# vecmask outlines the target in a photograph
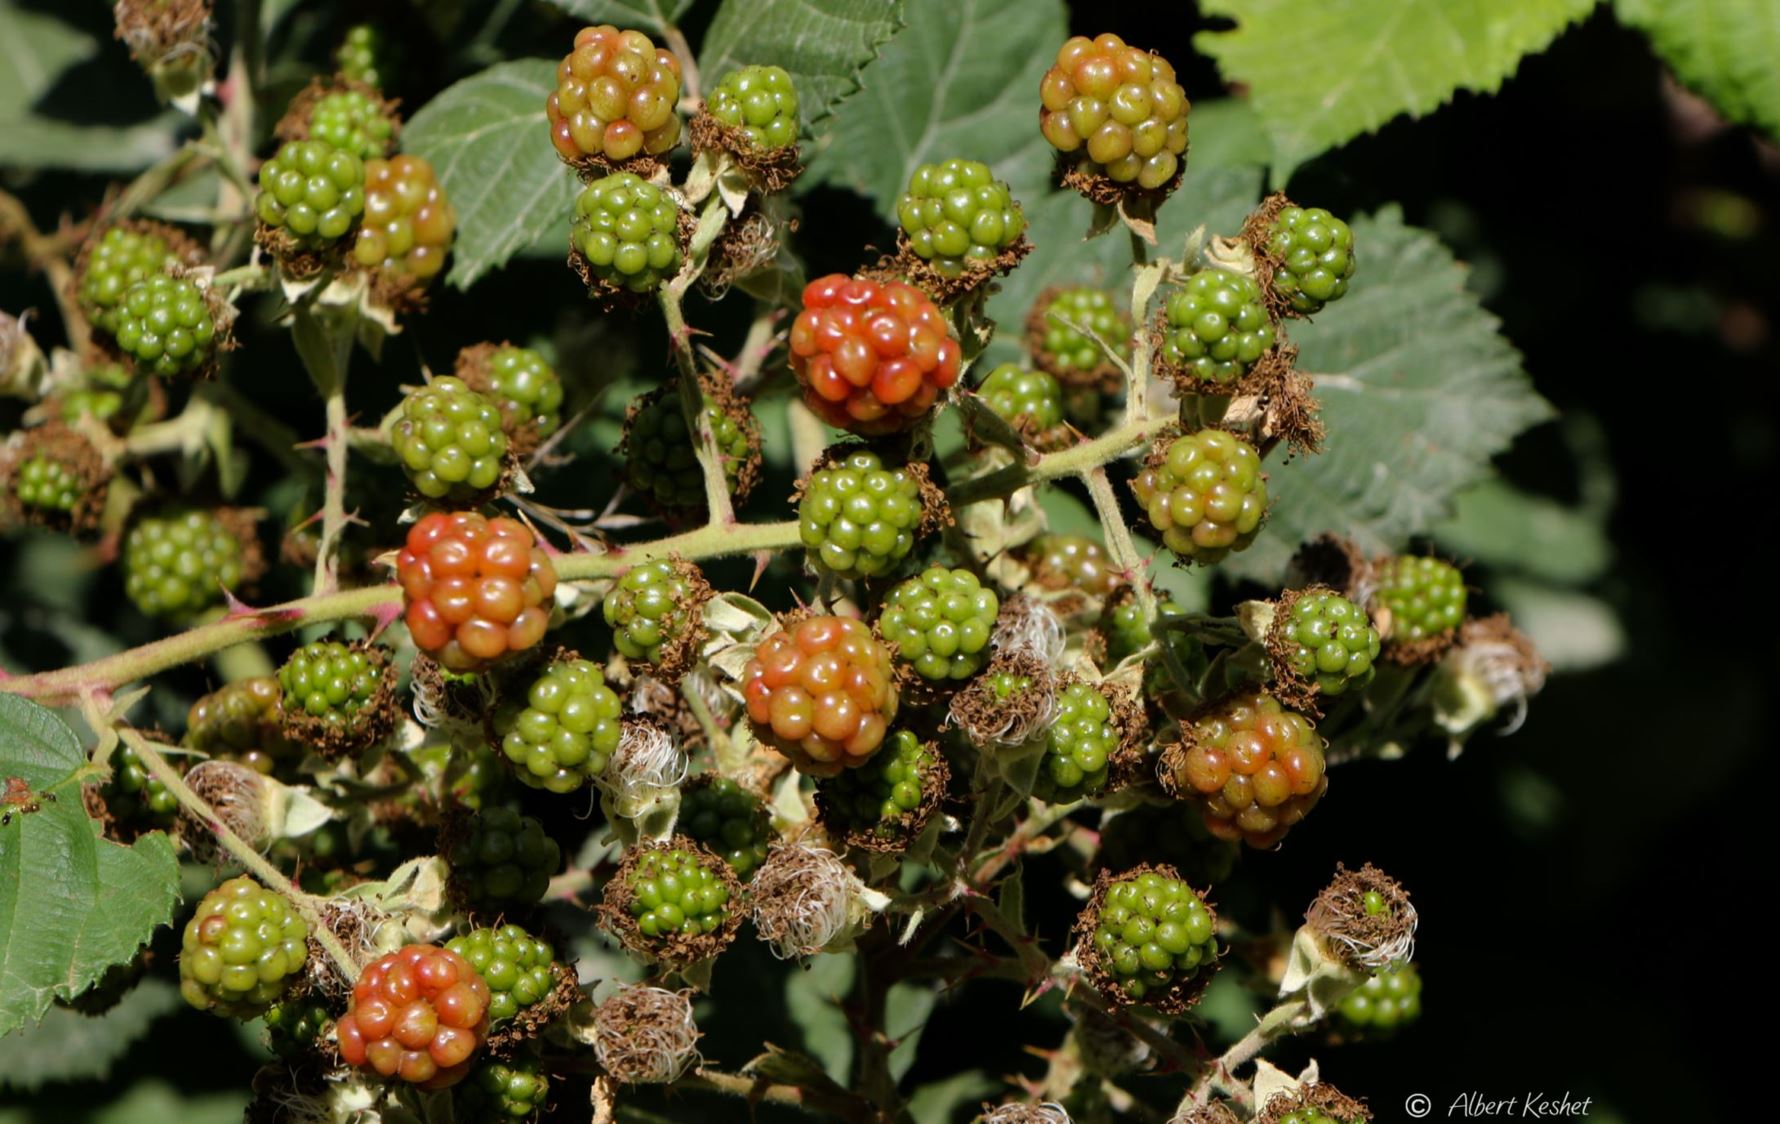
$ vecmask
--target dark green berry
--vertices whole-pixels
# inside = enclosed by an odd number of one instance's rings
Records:
[[[319,139],[287,142],[261,167],[255,213],[268,228],[286,230],[300,248],[316,249],[348,237],[355,230],[365,209],[365,164],[357,154],[335,147]]]
[[[259,676],[235,681],[197,699],[188,711],[186,731],[181,743],[215,757],[234,758],[262,773],[271,773],[275,758],[302,754],[304,747],[283,737],[282,728],[284,688],[277,676]]]
[[[995,368],[984,378],[977,391],[992,411],[1013,427],[1037,436],[1052,430],[1064,422],[1064,398],[1062,386],[1055,377],[1045,372],[1026,369],[1015,363],[1003,363]]]
[[[116,418],[128,407],[138,408],[145,385],[125,366],[120,363],[92,365],[83,372],[78,384],[61,394],[59,404],[62,421],[74,422],[87,415],[106,422]]]
[[[138,826],[166,828],[173,824],[179,807],[178,800],[162,781],[148,772],[138,755],[126,744],[121,744],[114,750],[112,775],[104,789],[106,807],[110,814],[121,822]]]
[[[1165,310],[1166,329],[1162,350],[1165,359],[1192,377],[1206,383],[1232,384],[1240,380],[1275,342],[1275,331],[1267,313],[1259,285],[1250,277],[1218,269],[1201,269],[1188,278],[1185,284],[1168,298]]]
[[[897,206],[898,221],[910,249],[944,277],[960,277],[968,267],[992,265],[1003,250],[1015,243],[1025,231],[1025,220],[1006,183],[995,180],[988,166],[978,161],[951,159],[941,163],[917,165]]]
[[[811,474],[799,506],[800,537],[814,566],[843,578],[877,577],[892,571],[911,551],[924,513],[920,479],[905,467],[886,468],[877,453],[859,448]]]
[[[1145,615],[1142,600],[1133,595],[1109,600],[1097,625],[1106,644],[1106,666],[1111,668],[1150,644],[1155,635],[1151,622]],[[1158,620],[1181,615],[1181,609],[1171,599],[1156,603]]]
[[[349,726],[360,713],[376,701],[382,686],[383,662],[366,650],[335,641],[318,641],[297,649],[278,671],[282,692],[282,703],[287,713],[302,713],[340,727]]]
[[[78,475],[59,460],[43,453],[25,459],[18,467],[13,478],[14,493],[20,504],[46,511],[72,512],[84,492],[84,487]]]
[[[131,286],[140,281],[165,273],[168,267],[178,263],[178,257],[165,238],[152,230],[139,230],[121,226],[107,228],[91,246],[82,265],[77,294],[79,302],[95,328],[109,334],[116,332],[116,310]]]
[[[696,850],[665,846],[640,852],[627,875],[631,896],[629,912],[643,938],[651,939],[679,934],[692,937],[710,935],[722,928],[730,915],[730,891],[727,883]]]
[[[493,400],[475,391],[455,377],[441,377],[411,392],[404,401],[402,411],[391,432],[391,442],[414,488],[427,499],[463,502],[477,498],[499,484],[505,471],[508,442],[499,408]]]
[[[1044,368],[1066,382],[1096,379],[1110,363],[1094,339],[1083,328],[1093,332],[1121,357],[1129,359],[1132,325],[1128,315],[1119,309],[1111,293],[1091,287],[1075,287],[1056,290],[1040,303],[1028,328],[1030,349]]]
[[[490,993],[488,1013],[491,1026],[498,1026],[546,999],[557,986],[553,969],[554,953],[549,944],[514,923],[497,927],[478,928],[450,940],[445,947],[468,960],[488,986]]]
[[[544,1107],[549,1095],[549,1080],[537,1058],[528,1056],[508,1061],[490,1059],[483,1062],[471,1073],[470,1077],[453,1091],[457,1120],[465,1124],[496,1124],[535,1117]]]
[[[288,898],[263,887],[245,875],[223,883],[204,897],[185,929],[179,964],[181,994],[193,1007],[243,1019],[256,1017],[282,996],[306,965],[308,927]]]
[[[1106,786],[1110,761],[1119,748],[1121,738],[1110,701],[1103,692],[1092,684],[1077,682],[1067,686],[1058,694],[1055,718],[1044,730],[1045,747],[1033,793],[1050,803],[1066,803],[1099,794]]]
[[[1280,263],[1273,275],[1273,286],[1299,313],[1312,314],[1345,294],[1356,266],[1351,228],[1324,209],[1289,206],[1279,211],[1267,236],[1266,251]]]
[[[1218,955],[1214,914],[1201,896],[1184,881],[1152,870],[1112,881],[1107,887],[1090,938],[1100,971],[1131,1001],[1161,996],[1210,968]]]
[[[212,512],[196,509],[180,513],[139,519],[125,537],[122,555],[126,594],[142,613],[178,622],[221,602],[224,589],[238,589],[243,579],[243,547],[237,538]]]
[[[1417,1019],[1421,1012],[1422,982],[1414,963],[1406,962],[1377,972],[1348,994],[1338,1009],[1340,1019],[1355,1029],[1389,1032]]]
[[[571,231],[571,244],[584,257],[593,275],[613,286],[635,292],[651,292],[678,269],[681,255],[678,231],[679,213],[672,199],[659,188],[631,173],[620,171],[589,184],[577,197]]]
[[[489,357],[487,395],[496,402],[510,431],[532,424],[538,437],[548,436],[558,428],[564,393],[561,379],[547,361],[536,350],[504,345]]]
[[[798,131],[798,98],[790,74],[779,66],[749,66],[727,73],[708,94],[706,108],[711,115],[725,126],[743,129],[751,145],[759,150],[779,148],[796,143]]]
[[[603,773],[622,736],[622,704],[596,664],[582,659],[562,659],[553,663],[528,687],[522,705],[508,705],[496,713],[495,726],[503,752],[524,784],[561,793],[571,792]]]
[[[149,277],[130,285],[114,311],[114,335],[119,349],[132,358],[139,370],[167,378],[201,369],[214,354],[218,326],[204,292],[193,281],[162,274]]]
[[[1314,683],[1323,694],[1334,696],[1352,689],[1363,689],[1372,679],[1380,649],[1380,638],[1363,609],[1346,598],[1327,589],[1313,589],[1293,601],[1281,626],[1286,644],[1286,665],[1298,678]]]
[[[1267,511],[1268,495],[1259,456],[1251,443],[1224,430],[1208,429],[1176,437],[1156,461],[1146,466],[1133,481],[1132,487],[1152,526],[1168,548],[1185,560],[1211,564],[1251,544]]]
[[[487,808],[469,817],[462,832],[449,849],[448,859],[455,885],[470,902],[493,908],[531,904],[540,900],[561,863],[560,846],[544,832],[541,822],[504,807]]]
[[[604,599],[602,607],[606,623],[613,629],[615,646],[628,659],[660,665],[667,650],[697,626],[705,592],[695,570],[689,573],[690,565],[663,559],[638,565],[625,572]]]
[[[818,782],[818,794],[824,817],[830,828],[848,834],[862,833],[881,840],[908,842],[910,817],[920,812],[928,803],[932,786],[943,783],[938,752],[909,730],[893,730],[882,750],[862,766]]]
[[[647,395],[640,399],[626,425],[624,444],[626,479],[630,488],[651,498],[659,508],[673,512],[696,511],[704,507],[703,473],[696,456],[696,435],[686,424],[680,393],[671,387],[667,393]],[[753,454],[747,431],[714,398],[704,397],[703,415],[716,440],[731,494]]]
[[[349,152],[366,161],[385,157],[390,150],[394,128],[393,123],[378,100],[362,91],[348,89],[331,91],[316,100],[311,110],[309,125],[310,136],[340,150]]]
[[[731,779],[714,774],[704,774],[708,779],[687,786],[683,792],[677,829],[721,856],[738,878],[746,881],[765,860],[773,835],[770,815],[761,799]]]
[[[1380,568],[1373,600],[1375,605],[1388,610],[1391,615],[1390,639],[1393,643],[1419,641],[1446,635],[1463,623],[1467,605],[1467,592],[1461,572],[1449,563],[1435,557],[1404,555],[1393,558]]]
[[[995,699],[999,701],[1007,701],[1025,694],[1034,687],[1032,677],[1009,671],[998,671],[990,675],[986,681]]]
[[[268,1009],[263,1017],[271,1050],[281,1057],[290,1058],[314,1047],[333,1018],[325,1005],[313,999],[293,998],[275,1004]]]
[[[990,659],[989,643],[1001,605],[994,590],[984,587],[973,572],[934,565],[916,577],[898,584],[886,595],[879,625],[884,638],[894,647],[899,658],[925,679],[937,681],[960,681],[977,673]]]

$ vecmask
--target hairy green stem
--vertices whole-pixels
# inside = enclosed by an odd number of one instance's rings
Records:
[[[714,190],[705,202],[689,246],[686,260],[679,273],[660,289],[658,300],[668,327],[670,345],[680,374],[679,387],[682,411],[688,431],[697,435],[695,452],[700,465],[710,522],[717,525],[730,525],[735,519],[722,453],[704,409],[704,398],[690,328],[683,317],[683,298],[704,271],[711,248],[727,223],[728,211],[720,192]]]
[[[1240,1083],[1233,1078],[1234,1071],[1257,1055],[1275,1040],[1297,1030],[1307,1007],[1303,1000],[1291,1000],[1273,1007],[1245,1036],[1230,1047],[1204,1072],[1180,1102],[1181,1109],[1206,1104],[1215,1091],[1240,1092]]]
[[[850,1094],[844,1097],[775,1082],[769,1079],[721,1072],[701,1068],[675,1082],[674,1087],[680,1089],[696,1089],[797,1108],[814,1113],[825,1113],[846,1121],[869,1122],[878,1120],[878,1115],[871,1105],[862,1098]]]
[[[1135,592],[1144,620],[1154,620],[1157,614],[1156,599],[1151,583],[1144,577],[1145,561],[1137,549],[1103,465],[1097,465],[1082,475],[1099,518],[1109,554],[1125,574]]]

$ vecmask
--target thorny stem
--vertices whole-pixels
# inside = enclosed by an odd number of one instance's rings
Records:
[[[318,594],[332,593],[338,588],[337,562],[340,540],[345,524],[344,498],[349,446],[343,372],[341,377],[326,398],[326,465],[322,528],[318,544],[312,590]]]
[[[855,1095],[838,1096],[775,1082],[763,1077],[752,1077],[701,1068],[675,1082],[675,1088],[697,1089],[799,1108],[809,1111],[830,1113],[843,1121],[874,1122],[880,1118],[868,1102]]]
[[[1143,578],[1145,562],[1137,550],[1103,465],[1097,465],[1082,475],[1102,526],[1108,551],[1115,563],[1122,569],[1135,592],[1145,620],[1153,620],[1156,616],[1156,598],[1150,583]]]
[[[1306,1010],[1306,1003],[1301,1000],[1291,1000],[1275,1007],[1260,1019],[1256,1026],[1215,1060],[1200,1077],[1181,1101],[1181,1108],[1207,1104],[1214,1091],[1239,1092],[1245,1087],[1232,1076],[1235,1070],[1257,1055],[1277,1038],[1296,1030]]]
[[[0,189],[0,245],[14,237],[18,239],[28,262],[44,272],[71,344],[76,351],[85,354],[90,338],[90,328],[74,297],[73,272],[67,256],[68,240],[57,234],[46,235],[39,232],[24,204],[11,194]]]
[[[696,354],[682,308],[685,295],[703,272],[711,247],[727,223],[728,211],[720,192],[714,190],[705,201],[684,264],[678,274],[659,290],[659,302],[667,325],[670,344],[680,375],[679,386],[683,416],[698,439],[696,454],[701,468],[707,509],[712,525],[729,525],[735,520],[727,478],[724,471],[723,456],[704,410]]]

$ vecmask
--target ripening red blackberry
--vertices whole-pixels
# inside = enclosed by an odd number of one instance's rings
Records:
[[[1207,828],[1216,837],[1233,842],[1240,840],[1256,848],[1270,848],[1319,801],[1327,788],[1322,739],[1307,716],[1285,708],[1273,696],[1256,692],[1223,702],[1192,723],[1193,735],[1182,754],[1165,757],[1163,768],[1171,770],[1173,790],[1197,802]]]
[[[179,966],[181,994],[192,1007],[242,1019],[253,1019],[284,995],[306,965],[308,927],[287,897],[265,888],[246,875],[225,882],[204,897],[184,930]]]
[[[548,626],[557,579],[553,562],[524,525],[503,517],[489,519],[475,512],[434,512],[415,523],[397,560],[397,577],[404,590],[405,620],[416,646],[452,672],[476,671],[506,654],[531,648],[541,641]]]
[[[1150,524],[1171,551],[1188,561],[1212,563],[1251,544],[1266,513],[1269,499],[1259,456],[1248,441],[1224,430],[1208,429],[1176,437],[1131,483],[1135,494],[1145,509]]]
[[[879,750],[900,703],[889,651],[862,621],[832,616],[814,616],[764,638],[744,673],[743,691],[750,720],[758,737],[790,758],[801,771],[814,776],[831,776],[848,767],[857,767]]]
[[[680,96],[680,66],[672,52],[658,48],[643,32],[602,25],[582,28],[576,35],[573,51],[559,64],[556,83],[545,105],[554,146],[564,160],[575,165],[592,156],[616,165],[640,155],[658,156],[675,147],[682,125],[674,110]]]
[[[385,159],[371,159],[365,166],[365,209],[353,248],[354,261],[363,268],[375,270],[387,278],[424,283],[441,273],[455,234],[456,215],[430,163],[419,156],[404,154]]]
[[[1188,145],[1187,118],[1189,103],[1171,65],[1159,56],[1125,44],[1118,36],[1108,33],[1092,38],[1073,36],[1059,49],[1055,64],[1041,80],[1041,132],[1058,152],[1084,156],[1087,168],[1118,182],[1154,191],[1165,186],[1179,170]]]
[[[336,1022],[336,1039],[343,1062],[429,1090],[449,1088],[468,1075],[471,1059],[486,1041],[489,1023],[490,989],[467,960],[458,953],[432,945],[410,944],[369,964],[355,983],[347,1012]]]
[[[950,337],[945,317],[922,291],[897,280],[884,283],[833,273],[808,283],[803,292],[802,307],[790,331],[791,362],[809,407],[827,423],[865,436],[880,435],[904,430],[931,409],[941,392],[957,383],[962,355],[957,341]]]

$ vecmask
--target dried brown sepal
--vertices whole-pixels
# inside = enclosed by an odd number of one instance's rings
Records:
[[[1543,686],[1551,670],[1551,664],[1541,656],[1531,639],[1514,626],[1508,614],[1499,613],[1486,617],[1467,620],[1460,629],[1458,647],[1465,649],[1499,649],[1504,655],[1504,661],[1522,686],[1524,695],[1536,694]]]
[[[977,1119],[983,1124],[1069,1124],[1071,1117],[1061,1105],[1053,1103],[1011,1102],[996,1106],[984,1101],[981,1114]]]
[[[962,274],[947,276],[916,253],[905,232],[898,230],[896,255],[880,265],[921,290],[941,307],[952,305],[980,291],[996,279],[1012,272],[1034,247],[1024,233],[987,262],[967,262]]]
[[[1241,1124],[1241,1118],[1222,1100],[1204,1105],[1193,1105],[1179,1110],[1169,1119],[1168,1124]]]
[[[254,237],[256,245],[275,260],[283,277],[289,281],[302,282],[317,278],[327,271],[345,268],[353,239],[341,238],[319,246],[306,245],[285,227],[273,227],[261,220],[256,222]]]
[[[1021,652],[998,656],[988,667],[952,698],[947,714],[947,722],[961,730],[972,744],[983,750],[1010,749],[1024,745],[1040,733],[1055,714],[1058,683],[1048,663],[1029,653]],[[1031,685],[1005,699],[997,696],[992,686],[993,678],[1004,673],[1029,679]]]
[[[217,821],[200,820],[193,811],[182,809],[178,827],[180,837],[197,862],[221,860],[222,852],[216,841],[216,822],[220,822],[251,847],[261,851],[271,843],[268,821],[268,789],[266,780],[255,770],[235,762],[214,759],[200,762],[186,773],[184,782],[216,812]]]
[[[1131,685],[1102,682],[1096,686],[1110,705],[1112,726],[1119,736],[1119,744],[1108,760],[1108,778],[1106,792],[1110,793],[1151,783],[1157,774],[1152,763],[1150,725],[1137,688]]]
[[[1336,592],[1327,586],[1312,584],[1284,592],[1275,603],[1274,614],[1264,642],[1275,681],[1266,689],[1286,706],[1303,712],[1315,719],[1322,713],[1319,703],[1320,687],[1314,680],[1306,680],[1296,673],[1289,662],[1296,648],[1287,632],[1293,606],[1302,598],[1315,592]]]
[[[311,133],[313,112],[318,102],[331,93],[356,93],[368,98],[390,124],[391,130],[385,153],[397,149],[402,121],[399,111],[399,99],[386,99],[377,87],[336,74],[329,76],[316,76],[291,100],[285,113],[274,126],[274,136],[280,142],[309,140]]]
[[[357,755],[383,742],[395,731],[400,718],[400,704],[397,694],[398,671],[387,648],[363,638],[348,645],[352,651],[366,655],[379,667],[379,685],[372,699],[344,722],[332,722],[297,708],[281,707],[281,733],[286,739],[305,745],[325,760],[336,761]]]
[[[1035,366],[1056,378],[1067,387],[1087,388],[1108,395],[1121,392],[1126,377],[1117,364],[1104,355],[1095,367],[1085,371],[1068,365],[1044,346],[1048,334],[1049,310],[1057,295],[1067,287],[1053,285],[1042,291],[1024,321],[1024,345]],[[1109,344],[1116,345],[1119,341],[1108,340]]]
[[[1459,629],[1448,629],[1436,635],[1415,639],[1392,640],[1388,634],[1389,610],[1381,610],[1374,620],[1384,622],[1388,627],[1379,629],[1383,640],[1381,656],[1385,662],[1403,667],[1417,667],[1428,666],[1438,663],[1457,642]]]
[[[414,715],[421,724],[430,729],[455,728],[485,731],[489,729],[496,696],[494,681],[484,672],[464,674],[449,672],[431,657],[423,653],[417,653],[411,665],[410,674]]]
[[[1305,925],[1324,939],[1325,944],[1354,970],[1368,975],[1389,965],[1411,959],[1419,914],[1401,884],[1370,863],[1355,872],[1338,863],[1335,879],[1319,893],[1305,913]],[[1376,912],[1367,910],[1366,898],[1375,893],[1383,902]]]
[[[538,1038],[550,1024],[570,1009],[584,994],[572,969],[559,961],[551,963],[551,972],[555,983],[550,993],[535,1003],[523,1008],[511,1019],[490,1032],[486,1045],[491,1054],[498,1057],[512,1057],[524,1046]]]
[[[1237,238],[1250,249],[1255,265],[1254,277],[1261,290],[1269,317],[1277,324],[1287,318],[1306,318],[1293,308],[1288,297],[1276,290],[1273,281],[1274,275],[1283,265],[1283,261],[1271,253],[1268,246],[1272,227],[1280,211],[1294,204],[1282,193],[1276,192],[1265,198],[1246,218]]]
[[[627,852],[622,863],[607,884],[602,902],[595,910],[600,926],[640,957],[668,969],[682,968],[716,956],[733,941],[742,919],[743,886],[726,862],[704,845],[684,835],[676,835],[666,842],[641,843]],[[636,896],[630,879],[644,853],[682,850],[696,854],[702,867],[715,873],[730,891],[724,921],[715,932],[693,936],[677,933],[651,938],[643,934],[629,909]]]
[[[1189,977],[1176,980],[1166,992],[1137,999],[1126,992],[1121,981],[1102,960],[1093,940],[1108,892],[1114,883],[1127,881],[1145,873],[1155,873],[1174,881],[1185,881],[1172,865],[1143,863],[1118,873],[1103,869],[1097,875],[1089,901],[1078,916],[1072,932],[1077,960],[1092,986],[1115,1008],[1143,1007],[1165,1016],[1176,1016],[1191,1008],[1199,999],[1216,970],[1217,960],[1202,965]],[[1208,898],[1200,893],[1216,930],[1216,912]]]
[[[589,184],[613,174],[628,172],[646,181],[655,182],[658,176],[665,176],[668,170],[668,164],[660,157],[641,152],[623,161],[613,161],[601,154],[582,153],[572,160],[559,154],[559,158],[572,169],[583,184]]]
[[[696,1044],[701,1035],[694,1021],[689,991],[675,991],[649,986],[625,986],[598,1006],[593,1015],[594,1049],[597,1061],[612,1079],[623,1084],[667,1084],[675,1080],[698,1059]]]
[[[136,62],[150,68],[182,64],[188,57],[209,59],[211,54],[210,35],[212,19],[211,0],[119,0],[114,5],[115,37],[126,45]]]
[[[386,309],[395,316],[416,315],[426,311],[430,303],[430,279],[406,273],[389,271],[379,267],[369,269],[368,301],[372,306]]]
[[[1275,1094],[1255,1117],[1253,1124],[1276,1124],[1297,1111],[1314,1110],[1341,1124],[1367,1124],[1373,1117],[1364,1101],[1347,1096],[1332,1085],[1320,1082],[1312,1082],[1291,1093],[1283,1092]]]
[[[687,591],[680,604],[683,624],[675,638],[663,647],[661,659],[653,668],[652,675],[671,687],[677,687],[686,673],[699,662],[708,631],[703,622],[704,607],[716,593],[696,564],[675,555],[669,559],[670,567],[686,583]]]
[[[627,712],[651,720],[669,733],[681,747],[690,752],[706,743],[706,735],[703,725],[683,694],[688,681],[683,678],[678,688],[671,686],[652,674],[638,673],[626,663],[628,691],[624,694]],[[612,674],[608,664],[608,682],[619,683],[619,678]]]
[[[1157,759],[1155,775],[1164,793],[1174,800],[1192,800],[1200,794],[1183,779],[1188,756],[1197,744],[1196,722],[1190,719],[1177,724],[1178,737],[1166,746]]]
[[[688,136],[693,153],[719,152],[727,155],[731,163],[744,172],[757,190],[768,194],[783,191],[803,172],[798,146],[793,144],[764,149],[755,146],[749,139],[745,129],[726,125],[701,108],[688,122]]]
[[[1292,453],[1300,455],[1320,453],[1327,430],[1320,418],[1321,403],[1313,396],[1313,378],[1295,370],[1298,347],[1283,340],[1266,353],[1250,372],[1250,378],[1258,379],[1258,392],[1264,412],[1262,435],[1268,441],[1285,441]]]
[[[758,934],[781,959],[808,957],[823,950],[850,925],[853,912],[852,897],[858,881],[846,865],[832,850],[808,843],[775,843],[750,883],[750,913]]]
[[[1058,153],[1053,178],[1059,186],[1075,191],[1091,201],[1105,206],[1121,208],[1125,213],[1141,221],[1154,221],[1155,208],[1178,188],[1184,173],[1187,154],[1183,151],[1180,155],[1175,173],[1157,189],[1143,188],[1134,182],[1121,183],[1099,171],[1092,163],[1074,154]]]
[[[379,951],[376,942],[377,933],[391,918],[365,899],[337,899],[324,900],[319,907],[322,922],[348,954],[360,963],[369,962]],[[303,979],[296,994],[319,997],[339,1010],[352,991],[354,982],[346,977],[331,955],[325,951],[311,931],[308,940],[308,955]],[[316,1045],[327,1050],[333,1056],[335,1043],[318,1039]]]
[[[706,266],[699,276],[697,284],[700,291],[710,300],[720,300],[737,281],[761,270],[778,256],[785,232],[795,232],[799,224],[795,217],[779,223],[751,200],[741,216],[728,222],[707,255]]]
[[[25,522],[83,536],[97,530],[113,473],[98,450],[84,434],[56,420],[33,429],[18,431],[0,452],[0,506],[9,521]],[[70,511],[48,510],[19,502],[16,490],[16,473],[27,462],[41,456],[59,464],[72,473],[81,487],[74,506]]]
[[[1355,542],[1331,531],[1309,541],[1299,548],[1288,564],[1286,581],[1289,586],[1319,585],[1336,591],[1362,605],[1370,600],[1367,590],[1374,564]]]
[[[951,778],[950,766],[936,742],[922,742],[932,760],[920,770],[921,802],[916,809],[902,812],[895,820],[879,820],[866,826],[853,821],[833,798],[833,780],[818,780],[814,796],[820,823],[829,836],[849,848],[873,853],[898,854],[906,851],[921,834],[947,796]]]

